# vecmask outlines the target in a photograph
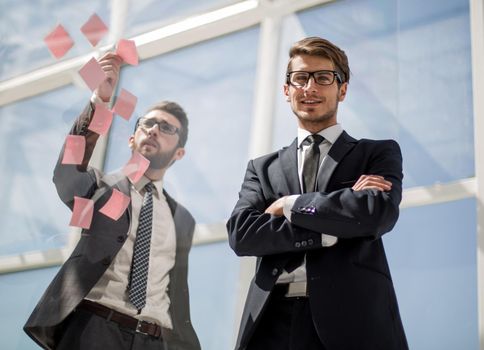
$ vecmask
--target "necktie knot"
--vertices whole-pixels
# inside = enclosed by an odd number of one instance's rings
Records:
[[[146,192],[151,193],[153,191],[154,187],[153,183],[151,182],[150,182],[146,184],[144,188]]]
[[[306,137],[307,138],[303,141],[303,145],[314,145],[312,144],[318,145],[324,141],[324,137],[318,134],[313,134]]]

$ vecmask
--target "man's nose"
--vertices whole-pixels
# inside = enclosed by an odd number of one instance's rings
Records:
[[[304,90],[315,91],[317,86],[317,84],[313,76],[310,76],[307,82],[304,87]]]
[[[152,127],[147,130],[149,135],[152,135],[157,136],[159,132],[159,129],[158,124],[154,124]]]

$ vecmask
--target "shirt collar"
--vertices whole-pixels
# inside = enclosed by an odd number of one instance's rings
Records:
[[[343,130],[342,126],[340,124],[336,124],[334,125],[329,127],[318,132],[318,134],[324,137],[325,141],[328,141],[332,146],[337,139],[341,134]],[[311,132],[308,131],[299,127],[298,128],[297,136],[298,138],[298,148],[301,148],[301,143],[305,140],[307,136],[311,135]]]
[[[139,181],[135,183],[133,183],[131,179],[128,178],[133,187],[135,188],[137,192],[141,193],[141,192],[146,185],[147,184],[151,181],[156,189],[153,193],[158,196],[158,195],[163,193],[163,181],[162,179],[154,181],[152,181],[145,176],[143,175]]]

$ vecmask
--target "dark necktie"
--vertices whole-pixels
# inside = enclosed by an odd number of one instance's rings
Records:
[[[129,291],[129,299],[134,306],[140,311],[146,304],[146,292],[149,264],[150,245],[152,229],[153,203],[152,193],[154,185],[150,182],[145,187],[145,192],[139,218],[139,223],[133,253],[133,257],[131,271]]]
[[[321,135],[318,134],[310,135],[301,144],[305,146],[309,145],[309,149],[307,149],[305,153],[302,173],[303,187],[303,192],[314,192],[316,183],[317,174],[319,166],[319,162],[320,152],[319,145],[324,139]],[[294,253],[285,266],[285,270],[290,273],[301,265],[304,259],[304,253]]]
[[[325,138],[318,134],[313,134],[315,135],[310,135],[303,141],[303,145],[309,145],[309,149],[307,149],[305,153],[302,173],[303,183],[303,193],[314,192],[316,187],[316,182],[319,165],[320,152],[319,145]]]

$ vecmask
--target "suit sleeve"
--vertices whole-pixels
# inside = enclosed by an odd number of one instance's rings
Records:
[[[97,188],[98,183],[97,179],[100,178],[99,172],[93,168],[87,167],[95,147],[99,135],[87,129],[88,128],[94,110],[90,102],[89,104],[75,121],[68,135],[77,135],[84,136],[86,141],[83,162],[79,165],[61,164],[64,155],[65,143],[62,149],[54,171],[53,181],[56,187],[58,194],[61,199],[68,207],[72,209],[74,201],[74,196],[86,198],[90,198]]]
[[[263,193],[259,175],[255,169],[254,161],[250,161],[248,165],[240,193],[239,194],[239,199],[227,223],[229,239],[229,244],[236,254],[240,256],[263,256],[288,252],[297,252],[321,247],[321,233],[312,231],[292,224],[283,216],[279,217],[264,213],[270,202],[265,198]]]
[[[380,175],[392,183],[392,189],[388,192],[373,190],[353,191],[350,187],[329,193],[318,192],[303,194],[295,201],[292,211],[291,222],[299,227],[311,230],[320,230],[324,233],[343,239],[365,237],[371,239],[376,239],[393,228],[399,216],[399,206],[402,195],[402,158],[400,149],[396,141],[380,141],[372,151],[366,174]]]

